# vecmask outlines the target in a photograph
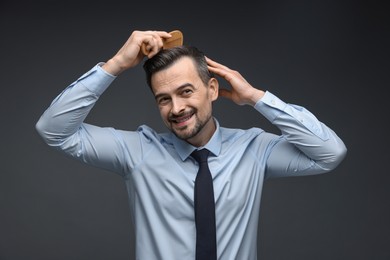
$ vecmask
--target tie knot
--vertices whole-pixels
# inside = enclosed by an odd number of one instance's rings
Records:
[[[202,149],[200,150],[196,150],[192,152],[191,156],[199,163],[203,162],[207,162],[207,159],[210,152],[208,152],[210,151],[206,149]]]

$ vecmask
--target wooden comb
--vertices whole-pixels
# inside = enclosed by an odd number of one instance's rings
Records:
[[[171,34],[172,37],[164,39],[163,40],[163,49],[168,49],[174,47],[183,45],[183,36],[182,32],[178,30],[175,30],[168,33]],[[141,48],[142,52],[144,55],[148,55],[149,51],[146,48],[146,44],[142,44]]]

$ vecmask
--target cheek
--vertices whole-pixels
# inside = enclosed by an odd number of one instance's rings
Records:
[[[209,116],[209,114],[211,114],[212,107],[210,102],[203,102],[202,104],[198,106],[198,112],[203,116]]]
[[[159,108],[160,116],[161,116],[163,120],[168,120],[165,118],[167,118],[169,114],[169,110],[168,108],[164,106],[165,107],[157,107]]]

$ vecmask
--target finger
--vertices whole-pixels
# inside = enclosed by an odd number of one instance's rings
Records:
[[[233,77],[234,73],[234,71],[229,68],[228,67],[214,61],[206,57],[206,60],[208,64],[208,70],[222,77],[227,80],[231,79]]]
[[[209,71],[213,72],[214,74],[218,75],[226,80],[228,80],[232,78],[231,74],[230,76],[230,71],[229,71],[224,68],[218,68],[210,66],[208,66]]]
[[[163,44],[161,40],[161,38],[157,39],[154,39],[154,43],[149,51],[148,56],[147,54],[148,58],[154,57],[152,56],[156,55],[163,47]]]
[[[163,36],[168,37],[171,35],[166,31],[162,31],[152,30],[146,30],[148,31],[144,31],[144,33],[149,34],[155,34],[161,36],[159,37]]]
[[[207,64],[211,67],[216,68],[227,70],[232,70],[226,66],[219,63],[207,57],[205,57],[206,59]]]
[[[230,91],[226,89],[221,88],[220,90],[219,88],[219,96],[230,99],[231,101],[232,97],[231,99],[232,94],[231,91]]]
[[[169,33],[165,31],[146,31],[145,33],[151,36],[156,39],[159,39],[164,40],[172,37],[173,36]]]
[[[161,37],[157,34],[155,33],[151,33],[144,38],[143,41],[141,48],[144,55],[148,56],[149,58],[153,56],[162,48],[163,44]]]
[[[141,45],[141,51],[146,57],[149,54],[152,48],[152,45],[150,44],[150,40],[146,41],[143,41]]]
[[[172,37],[173,36],[169,33],[164,31],[156,31],[156,32],[160,38],[167,39]]]

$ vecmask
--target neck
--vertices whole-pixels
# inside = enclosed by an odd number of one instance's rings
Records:
[[[199,133],[195,136],[186,140],[187,142],[196,147],[200,147],[206,145],[216,131],[216,124],[213,118],[214,117],[210,117],[206,124],[204,126]]]

